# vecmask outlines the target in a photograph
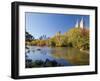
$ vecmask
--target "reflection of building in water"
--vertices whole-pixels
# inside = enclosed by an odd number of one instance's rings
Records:
[[[83,30],[84,26],[84,22],[83,17],[80,22],[79,24],[78,20],[76,21],[75,28],[82,28]]]

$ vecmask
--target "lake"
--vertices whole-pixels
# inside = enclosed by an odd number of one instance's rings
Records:
[[[42,66],[43,68],[44,61],[46,65],[44,66],[49,66],[52,62],[52,66],[72,66],[85,65],[89,65],[89,54],[85,52],[80,51],[79,49],[68,47],[51,47],[43,46],[45,47],[35,46],[28,46],[25,51],[26,59],[26,60],[30,59],[32,62],[39,61],[38,64],[42,64],[41,68]],[[34,68],[35,66],[38,67],[35,63]],[[26,65],[29,66],[29,65],[30,64]],[[49,65],[46,64],[48,63]],[[49,60],[49,64],[48,62]]]

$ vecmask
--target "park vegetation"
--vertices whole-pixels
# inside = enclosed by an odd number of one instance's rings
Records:
[[[24,67],[28,68],[39,67],[53,67],[60,66],[64,66],[64,65],[57,63],[56,60],[52,60],[46,59],[45,61],[39,60],[37,60],[33,61],[29,59],[30,60],[26,60],[26,66]]]
[[[26,47],[27,45],[34,46],[41,46],[56,47],[72,47],[77,48],[81,50],[89,50],[89,29],[85,28],[81,29],[83,28],[73,28],[63,34],[61,34],[61,31],[57,32],[53,37],[48,37],[47,39],[46,35],[41,36],[39,39],[35,39],[34,36],[33,36],[26,31]]]

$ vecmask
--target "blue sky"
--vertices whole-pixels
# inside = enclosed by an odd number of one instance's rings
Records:
[[[74,28],[77,20],[80,21],[83,16],[83,18],[85,23],[85,27],[88,27],[89,29],[89,16],[87,15],[80,15],[66,14],[57,14],[45,13],[41,13],[31,12],[33,13],[29,12],[26,12],[25,15],[26,20],[25,18],[26,26],[25,24],[26,28],[26,32],[27,31],[35,37],[35,39],[38,39],[40,36],[45,35],[48,37],[50,37],[54,36],[56,32],[61,31],[61,32],[63,35],[65,31],[66,33],[69,29]]]

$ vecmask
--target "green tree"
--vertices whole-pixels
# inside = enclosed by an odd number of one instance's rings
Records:
[[[72,44],[73,47],[81,49],[89,49],[89,30],[88,29],[74,28],[70,30],[66,33],[66,35],[68,38],[68,43]]]
[[[34,38],[30,33],[26,31],[25,34],[26,41],[30,41],[35,39]]]

